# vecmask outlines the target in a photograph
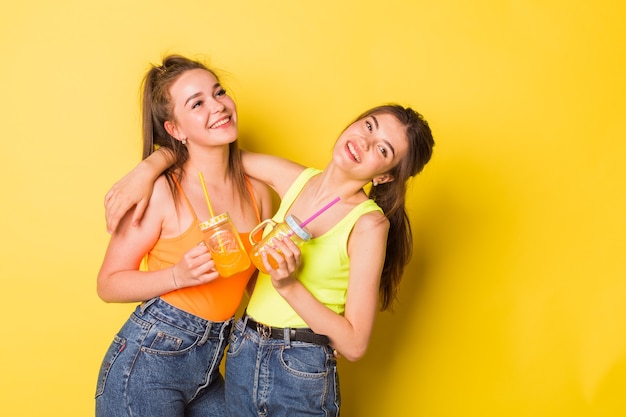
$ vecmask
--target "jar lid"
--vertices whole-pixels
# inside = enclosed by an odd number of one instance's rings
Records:
[[[213,217],[208,220],[203,222],[199,224],[201,231],[203,231],[215,227],[227,221],[229,221],[229,216],[227,212],[226,212],[219,215]]]
[[[312,236],[310,232],[306,228],[302,228],[300,225],[301,222],[299,220],[296,216],[289,214],[285,219],[285,221],[294,232],[304,241],[308,241]]]

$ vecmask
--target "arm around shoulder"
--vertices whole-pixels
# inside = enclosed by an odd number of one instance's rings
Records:
[[[306,167],[291,160],[276,156],[266,154],[247,152],[249,151],[241,151],[242,160],[246,174],[263,182],[273,188],[278,194],[282,196],[288,187],[292,184],[295,179]]]
[[[158,176],[172,164],[171,156],[167,150],[158,149],[140,163],[112,186],[105,196],[105,214],[108,233],[115,232],[122,217],[135,205],[135,209],[132,218],[132,223],[134,226],[138,225],[143,216],[152,193],[153,185]]]

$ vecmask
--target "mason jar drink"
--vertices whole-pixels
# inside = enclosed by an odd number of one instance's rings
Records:
[[[262,254],[268,245],[281,253],[272,243],[273,238],[281,239],[288,236],[298,246],[312,238],[312,235],[307,229],[300,226],[301,223],[298,218],[291,214],[286,217],[284,222],[277,223],[270,219],[267,219],[258,224],[249,234],[249,239],[253,247],[250,253],[250,258],[253,263],[261,272],[268,273],[263,263]],[[271,227],[270,231],[266,233],[260,241],[255,241],[255,237],[260,229],[267,226]],[[277,268],[278,265],[272,256],[268,254],[268,261],[273,268]]]
[[[250,260],[248,256],[238,233],[227,212],[223,213],[204,222],[200,223],[200,228],[203,233],[203,240],[210,252],[215,263],[215,268],[221,277],[228,277],[245,270],[250,266]]]

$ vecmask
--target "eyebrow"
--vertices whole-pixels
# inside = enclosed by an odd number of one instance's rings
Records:
[[[189,102],[190,101],[203,94],[201,92],[197,92],[199,93],[196,93],[191,96],[185,101],[184,106],[186,106]]]
[[[185,101],[184,105],[185,107],[188,103],[190,101],[202,95],[204,93],[200,92],[199,92],[192,95]],[[216,89],[221,88],[221,84],[219,83],[215,83],[213,86],[213,90],[215,91]]]
[[[371,115],[372,120],[373,119],[377,129],[378,129],[379,125],[379,124],[375,116],[373,115]]]
[[[388,140],[383,139],[383,142],[385,142],[387,146],[391,149],[393,155],[395,158],[395,150],[394,148]],[[375,116],[373,115],[371,115],[371,119],[372,118],[377,129],[378,129],[379,125],[379,124]]]
[[[394,157],[395,157],[395,150],[394,148],[389,141],[385,140],[384,141],[391,150]]]

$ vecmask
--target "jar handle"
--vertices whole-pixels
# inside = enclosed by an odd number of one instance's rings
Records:
[[[258,242],[254,240],[254,237],[262,227],[264,227],[271,223],[272,227],[272,228],[276,226],[277,223],[275,222],[271,219],[266,219],[262,221],[256,226],[251,230],[248,237],[250,242],[253,246],[258,243]]]

